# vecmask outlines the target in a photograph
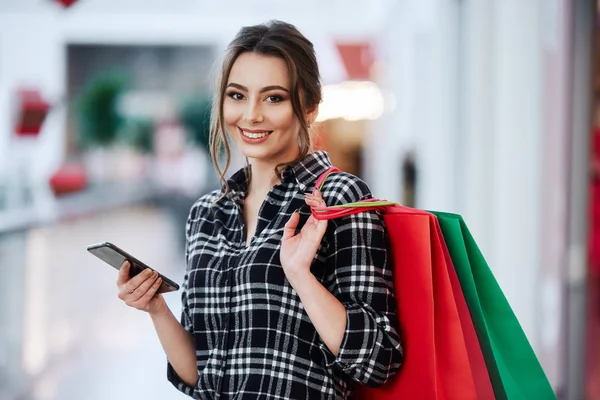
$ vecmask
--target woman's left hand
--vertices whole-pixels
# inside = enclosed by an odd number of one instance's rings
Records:
[[[310,267],[327,228],[327,220],[317,220],[311,215],[299,233],[295,236],[295,232],[300,218],[298,212],[294,212],[286,224],[284,230],[280,254],[280,259],[284,272],[289,279],[294,279],[303,276],[303,274],[310,273]],[[317,190],[314,195],[310,194],[305,195],[306,204],[312,207],[325,207],[326,205],[322,197],[321,193]]]

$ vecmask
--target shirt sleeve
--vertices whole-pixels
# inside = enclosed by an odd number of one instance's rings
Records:
[[[377,211],[368,211],[330,221],[333,225],[327,255],[327,262],[332,271],[325,284],[346,308],[347,320],[344,334],[337,358],[333,355],[324,343],[319,344],[328,366],[334,366],[342,370],[354,380],[368,386],[375,387],[383,384],[398,371],[403,359],[403,354],[398,333],[396,309],[393,291],[392,264],[389,258],[387,234],[382,216]],[[323,195],[328,205],[343,204],[371,197],[370,191],[365,183],[349,174],[334,174],[329,177],[325,184]]]
[[[186,235],[185,258],[186,264],[187,266],[182,285],[181,297],[182,307],[180,322],[186,331],[193,335],[194,333],[193,322],[188,305],[188,289],[189,267],[189,240],[191,229],[192,216],[194,212],[194,208],[192,208],[186,224]],[[167,359],[167,378],[176,388],[185,394],[193,398],[199,398],[195,396],[195,388],[190,386],[183,382],[177,374],[169,361]]]

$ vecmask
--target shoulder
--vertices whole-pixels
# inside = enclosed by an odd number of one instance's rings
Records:
[[[222,189],[216,189],[201,196],[193,205],[190,210],[188,218],[188,224],[193,224],[199,221],[203,221],[210,220],[211,210],[215,207],[214,202],[219,198],[222,193]]]
[[[326,204],[331,206],[355,202],[372,197],[371,191],[367,184],[360,178],[347,172],[337,172],[329,175],[322,186],[322,194]]]

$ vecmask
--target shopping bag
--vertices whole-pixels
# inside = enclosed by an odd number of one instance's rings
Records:
[[[476,352],[479,347],[474,331],[466,338],[461,315],[470,323],[460,286],[455,282],[453,286],[450,271],[454,271],[436,217],[430,213],[372,199],[349,205],[318,208],[311,209],[317,219],[333,219],[372,209],[381,210],[386,226],[394,268],[394,287],[401,337],[404,348],[405,359],[401,371],[390,381],[380,388],[373,388],[357,385],[355,398],[374,400],[401,399],[444,400],[465,400],[478,398],[478,390],[482,390],[494,399],[491,390],[480,389],[486,385],[475,385],[476,375],[472,370],[469,349]],[[334,169],[318,179],[316,187],[321,188],[325,178]],[[457,306],[456,296],[463,300],[463,308]],[[480,362],[478,366],[486,376],[485,364]],[[468,345],[467,340],[475,341]],[[479,360],[484,357],[480,353]]]
[[[543,370],[518,321],[464,221],[460,215],[440,212],[433,212],[437,217],[471,314],[497,399],[510,399],[536,400],[557,399]]]
[[[478,399],[491,400],[496,398],[493,389],[487,367],[475,328],[458,276],[456,272],[448,249],[444,240],[443,248],[449,275],[461,323],[469,357],[470,364]],[[440,236],[444,236],[438,222],[436,227]]]

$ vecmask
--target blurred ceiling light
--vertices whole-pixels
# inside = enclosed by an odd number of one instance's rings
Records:
[[[330,119],[342,118],[349,121],[368,120],[374,120],[378,118],[383,114],[385,107],[384,95],[378,85],[373,82],[367,81],[349,81],[334,85],[325,85],[323,88],[323,100],[319,107],[319,114],[316,121],[324,121]]]

